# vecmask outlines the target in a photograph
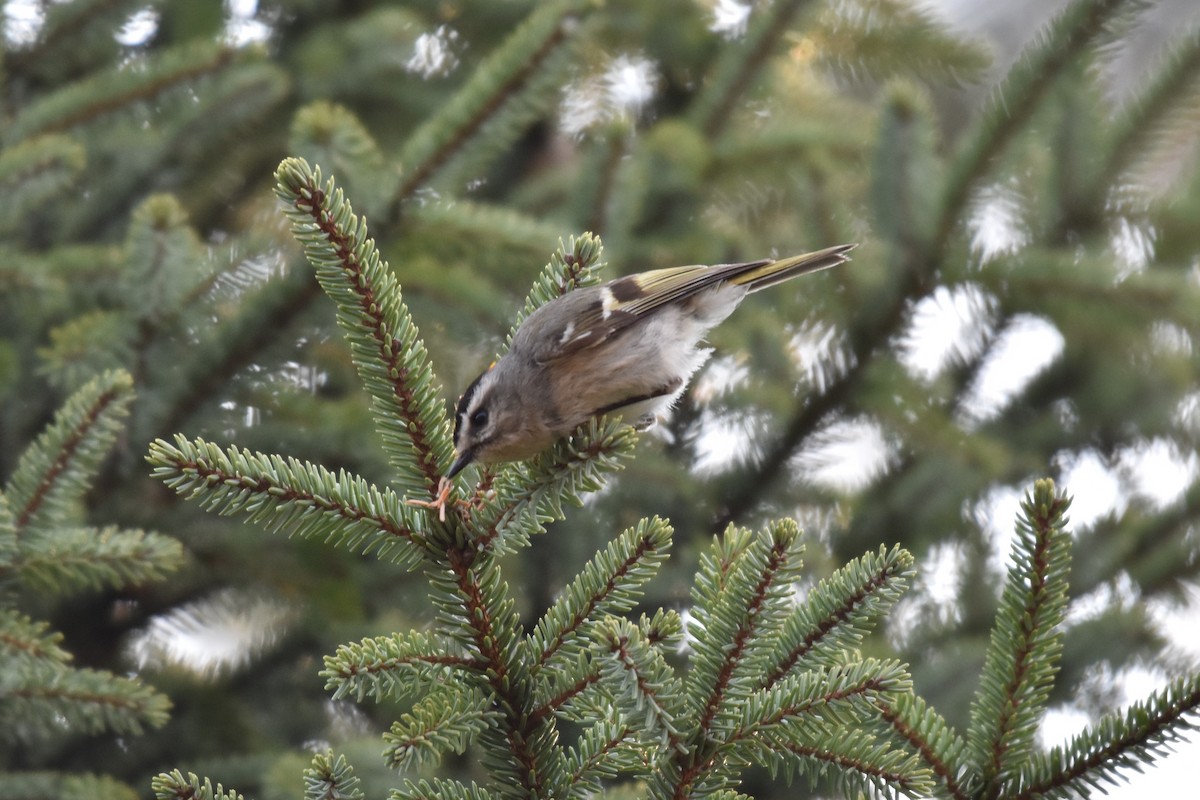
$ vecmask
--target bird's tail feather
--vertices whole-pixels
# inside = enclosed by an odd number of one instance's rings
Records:
[[[849,260],[847,253],[858,244],[845,244],[769,262],[730,278],[731,283],[747,286],[748,292],[754,292],[777,284],[797,276],[819,271],[839,265]]]

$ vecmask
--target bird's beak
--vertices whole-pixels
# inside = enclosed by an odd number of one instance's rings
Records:
[[[474,460],[474,452],[469,449],[458,455],[448,471],[445,477],[449,479],[453,478]]]

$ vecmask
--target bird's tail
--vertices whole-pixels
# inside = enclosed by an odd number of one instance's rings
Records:
[[[729,283],[747,286],[748,292],[752,292],[769,287],[798,276],[834,267],[849,260],[847,253],[858,244],[843,244],[812,252],[768,262],[731,277]]]

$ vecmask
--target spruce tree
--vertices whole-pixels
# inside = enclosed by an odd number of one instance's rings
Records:
[[[91,526],[164,531],[185,543],[190,566],[166,583],[92,589],[53,611],[22,610],[49,622],[88,669],[128,671],[128,639],[169,620],[204,621],[252,606],[282,609],[239,658],[147,669],[176,704],[162,735],[7,755],[4,767],[114,774],[135,787],[170,763],[262,796],[301,791],[299,749],[327,739],[340,751],[307,779],[354,767],[367,790],[396,784],[396,776],[370,772],[379,735],[409,707],[328,705],[314,665],[342,644],[431,624],[424,582],[386,562],[316,541],[265,536],[236,519],[207,516],[149,483],[142,457],[149,440],[217,441],[219,453],[283,454],[389,503],[406,497],[404,438],[337,333],[320,284],[278,214],[273,169],[295,155],[337,177],[404,289],[447,403],[502,346],[531,278],[556,243],[590,230],[604,237],[610,276],[647,268],[783,255],[841,241],[860,241],[853,265],[756,298],[711,336],[718,353],[673,415],[584,507],[502,560],[518,623],[529,633],[612,535],[657,515],[675,529],[673,555],[629,614],[686,608],[697,565],[730,524],[761,532],[790,517],[805,529],[805,587],[893,541],[912,553],[919,571],[863,657],[907,662],[919,701],[944,717],[948,765],[979,757],[978,741],[1028,740],[1028,718],[996,734],[983,718],[1002,705],[972,704],[980,685],[1006,686],[987,641],[1004,595],[1004,535],[992,512],[1044,474],[1083,499],[1082,465],[1106,466],[1114,495],[1108,514],[1078,525],[1069,595],[1101,609],[1066,626],[1048,704],[1076,703],[1098,720],[1081,749],[1182,701],[1177,687],[1130,713],[1085,686],[1140,662],[1183,675],[1195,668],[1171,661],[1147,608],[1178,603],[1195,577],[1195,259],[1197,35],[1179,24],[1115,102],[1108,71],[1156,10],[1136,0],[1078,0],[1066,6],[993,84],[986,48],[951,30],[923,6],[901,0],[756,4],[739,27],[696,3],[259,3],[255,20],[238,22],[221,3],[49,3],[32,31],[5,28],[0,176],[7,194],[0,250],[0,480],[11,481],[26,451],[74,393],[114,368],[128,370],[138,391],[125,430],[82,501]],[[1082,752],[1063,750],[1040,774],[1009,764],[964,771],[962,785],[1000,787],[1019,773],[1034,787]],[[925,318],[960,319],[933,366],[914,362]],[[1181,470],[1174,495],[1145,473],[1146,453],[1167,453]],[[1006,354],[1031,378],[1000,399],[988,388]],[[848,444],[875,442],[870,462],[841,470]],[[650,90],[613,102],[628,73],[648,75]],[[442,778],[471,780],[471,761],[444,756]],[[952,598],[934,598],[935,564],[954,576]],[[753,768],[741,788],[760,797],[777,791]],[[370,533],[360,522],[344,535],[363,546]],[[983,235],[999,220],[1006,240]]]
[[[782,519],[759,533],[731,526],[702,558],[690,595],[686,669],[677,671],[667,660],[685,637],[679,614],[661,609],[635,620],[627,618],[671,546],[671,527],[661,518],[644,519],[619,535],[570,582],[528,633],[519,618],[501,557],[525,551],[549,521],[565,520],[562,503],[599,489],[632,448],[633,430],[604,417],[527,463],[479,468],[475,488],[450,493],[449,511],[420,502],[439,493],[439,479],[452,461],[449,414],[440,401],[431,365],[393,274],[340,189],[300,159],[287,159],[278,170],[279,194],[324,290],[334,301],[359,374],[371,395],[379,440],[408,499],[343,471],[179,436],[151,444],[155,477],[208,508],[297,536],[334,542],[425,574],[434,613],[434,626],[347,643],[325,659],[326,688],[335,696],[386,703],[418,696],[384,736],[386,763],[404,772],[437,763],[448,753],[475,752],[485,774],[474,780],[408,779],[389,793],[393,798],[583,798],[611,786],[651,798],[738,797],[744,769],[759,764],[787,777],[828,778],[852,793],[868,786],[885,795],[1014,798],[1087,794],[1127,764],[1148,760],[1192,723],[1200,706],[1200,671],[1186,677],[1043,755],[1036,739],[1061,657],[1070,539],[1064,528],[1069,500],[1044,479],[1025,500],[1012,559],[965,738],[912,689],[907,667],[898,660],[862,656],[863,636],[895,601],[911,573],[912,556],[900,548],[871,553],[835,572],[798,602],[802,547],[796,522]],[[526,310],[595,280],[600,244],[587,235],[562,245],[531,290]],[[358,776],[342,754],[322,753],[307,770],[308,797],[361,796]],[[209,780],[176,771],[154,779],[159,798],[222,797]],[[582,730],[569,744],[569,725]]]
[[[0,671],[3,675],[0,697],[4,767],[0,772],[0,797],[132,797],[137,791],[107,776],[88,772],[21,768],[22,754],[53,753],[81,734],[110,734],[134,736],[165,724],[170,700],[137,678],[70,664],[74,656],[63,647],[63,635],[26,613],[24,607],[54,607],[46,600],[101,587],[135,588],[178,568],[183,551],[175,540],[145,531],[85,525],[78,517],[79,502],[118,435],[132,400],[132,379],[126,372],[105,372],[73,393],[47,429],[20,455],[17,465],[0,494]]]

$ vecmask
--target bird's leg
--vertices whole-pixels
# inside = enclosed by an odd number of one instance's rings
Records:
[[[444,522],[446,518],[446,506],[450,492],[453,486],[452,481],[444,476],[439,479],[438,490],[435,499],[429,501],[414,499],[407,499],[405,504],[431,509],[436,509],[438,512],[439,521]]]

